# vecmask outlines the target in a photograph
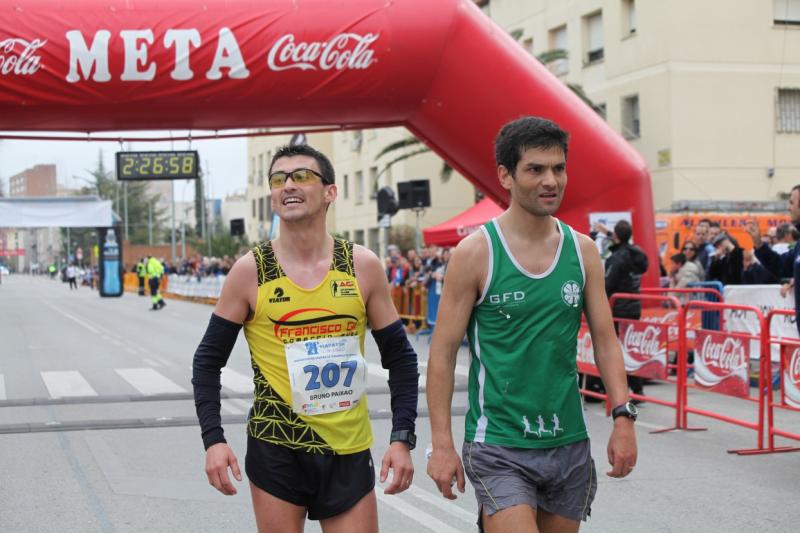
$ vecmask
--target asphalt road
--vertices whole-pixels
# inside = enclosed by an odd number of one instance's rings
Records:
[[[102,299],[86,288],[70,292],[65,284],[47,279],[10,275],[0,286],[0,531],[118,532],[255,531],[246,480],[239,484],[239,495],[225,498],[208,485],[203,472],[204,455],[191,399],[191,359],[211,311],[210,306],[170,300],[164,311],[150,312],[148,299],[128,294],[118,299]],[[640,458],[635,472],[624,481],[606,478],[605,446],[612,426],[599,404],[587,404],[586,410],[600,481],[591,519],[581,528],[583,532],[796,531],[795,507],[800,497],[800,452],[746,457],[726,453],[727,448],[751,448],[757,443],[754,431],[698,417],[690,417],[692,425],[707,427],[709,431],[650,434],[651,430],[671,426],[675,415],[670,409],[647,403],[637,424]],[[413,453],[417,474],[411,490],[399,496],[387,496],[378,488],[380,525],[383,532],[430,531],[440,533],[475,531],[476,504],[470,488],[453,503],[441,498],[425,473],[424,449],[431,439],[423,391],[420,395],[419,446]],[[242,463],[245,450],[244,420],[251,390],[249,358],[244,340],[240,337],[223,377],[223,412],[227,438]],[[390,427],[388,391],[375,346],[368,335],[367,358],[370,363],[369,402],[375,437],[373,452],[377,462],[384,453]],[[690,404],[753,420],[756,414],[755,404],[722,396],[690,392]],[[459,355],[453,425],[458,440],[462,437],[468,357],[464,350]],[[780,414],[783,427],[800,432],[800,413]],[[647,392],[666,398],[675,394],[671,384],[650,385]],[[412,338],[423,364],[427,359],[428,337]],[[318,525],[310,521],[305,531],[319,531]]]

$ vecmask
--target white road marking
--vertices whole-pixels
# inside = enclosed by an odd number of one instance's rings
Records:
[[[42,371],[40,374],[49,392],[51,398],[56,398],[78,396],[97,396],[98,394],[89,384],[78,371]]]
[[[222,367],[221,382],[222,386],[235,392],[244,393],[252,393],[254,389],[253,378],[246,375],[235,371],[226,367]]]
[[[251,408],[252,404],[252,403],[246,400],[242,399],[231,399],[230,401],[235,404],[237,404],[242,407],[245,411],[246,413]]]
[[[144,395],[149,395],[165,393],[174,393],[187,392],[184,388],[172,381],[155,370],[151,368],[114,369],[118,374],[141,393]]]
[[[221,399],[221,409],[229,413],[236,415],[242,414],[246,411],[240,407],[242,406],[237,404],[231,399]]]
[[[384,380],[388,380],[388,371],[377,364],[368,364],[368,373],[373,375]]]
[[[0,400],[5,400],[7,399],[5,386],[4,375],[0,373]]]
[[[171,366],[171,365],[170,361],[165,358],[155,354],[151,354],[152,359],[156,360],[157,361],[163,366]]]
[[[147,364],[152,367],[157,367],[161,366],[160,363],[157,362],[152,359],[148,358],[144,358],[141,360]]]
[[[635,426],[639,426],[655,430],[660,430],[665,428],[665,426],[661,426],[653,424],[647,423],[637,419]],[[591,411],[595,414],[602,417],[607,418],[605,412]]]
[[[375,491],[378,501],[392,508],[426,528],[436,533],[459,533],[463,531],[463,528],[459,529],[454,528],[442,521],[410,504],[405,501],[398,495],[385,495],[381,487],[376,487]],[[375,475],[379,475],[378,471]]]
[[[457,364],[455,368],[455,374],[459,376],[465,377],[469,377],[469,368],[465,366]],[[420,368],[423,368],[427,370],[428,363],[425,361],[418,363]],[[424,375],[426,373],[421,370],[420,373]]]
[[[46,305],[54,310],[58,313],[72,320],[97,335],[101,335],[100,331],[93,326],[78,318],[68,313],[46,301],[43,301]]]
[[[446,499],[440,494],[431,492],[417,487],[412,484],[407,491],[411,495],[423,501],[440,509],[453,516],[463,520],[470,525],[474,525],[477,520],[477,509],[473,512],[468,511]],[[454,491],[458,490],[454,488]]]

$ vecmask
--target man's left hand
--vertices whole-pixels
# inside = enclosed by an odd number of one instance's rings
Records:
[[[630,474],[633,470],[637,461],[637,448],[634,424],[633,420],[623,417],[619,417],[614,422],[614,428],[609,440],[607,450],[609,463],[612,467],[611,471],[607,472],[608,477],[622,478]]]
[[[413,480],[414,470],[408,445],[403,442],[398,441],[391,443],[383,458],[380,475],[380,483],[385,482],[388,477],[388,473],[391,468],[392,471],[392,482],[384,491],[385,494],[398,494],[409,488]]]

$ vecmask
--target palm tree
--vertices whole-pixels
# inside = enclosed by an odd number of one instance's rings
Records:
[[[411,135],[385,146],[376,156],[376,161],[388,154],[399,154],[387,163],[384,168],[380,171],[379,175],[388,170],[392,165],[418,155],[432,151],[422,141]],[[535,58],[544,65],[548,65],[556,61],[568,59],[569,54],[567,50],[561,49],[555,49],[538,54]],[[602,109],[589,98],[581,85],[565,81],[565,85],[585,103],[596,112],[602,115]],[[444,182],[449,178],[453,170],[445,161],[440,171],[440,176]],[[522,35],[522,30],[511,31],[511,36],[517,41]]]

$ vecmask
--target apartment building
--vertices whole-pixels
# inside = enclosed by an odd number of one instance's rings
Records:
[[[621,133],[646,160],[651,171],[655,208],[669,208],[673,203],[698,200],[773,201],[784,197],[800,179],[800,0],[693,1],[603,0],[475,0],[478,5],[530,53],[537,56],[556,49],[568,50],[568,58],[549,63],[549,69],[563,81],[580,85],[612,127]]]
[[[0,230],[4,234],[0,239],[6,242],[4,250],[0,250],[0,256],[7,256],[12,253],[17,255],[8,258],[7,263],[11,265],[18,271],[28,271],[40,269],[43,265],[55,262],[61,251],[61,242],[59,230],[55,228],[37,228],[31,229],[16,228]],[[52,164],[39,164],[14,175],[9,178],[9,197],[39,197],[56,196],[58,192],[56,165]]]
[[[379,227],[377,217],[377,190],[387,185],[397,191],[397,182],[428,178],[430,185],[431,206],[420,213],[419,228],[440,223],[473,205],[475,200],[475,188],[455,171],[449,176],[441,177],[442,160],[432,153],[423,153],[397,163],[387,169],[387,164],[399,154],[389,155],[378,159],[377,155],[386,146],[411,135],[403,128],[346,131],[330,133],[308,133],[306,142],[329,156],[335,169],[338,192],[337,200],[328,213],[328,227],[330,231],[363,245],[382,256],[388,241],[387,232]],[[246,230],[249,241],[259,241],[268,237],[271,226],[272,216],[267,179],[270,163],[277,147],[287,144],[291,139],[290,134],[249,138],[248,143],[248,184],[246,196],[249,207]],[[417,213],[402,209],[392,219],[391,226],[408,226],[416,229]]]

